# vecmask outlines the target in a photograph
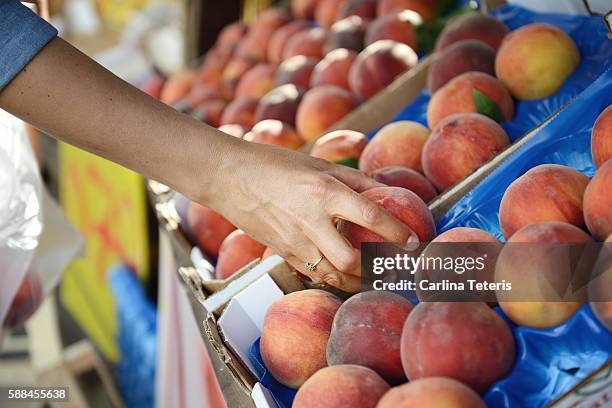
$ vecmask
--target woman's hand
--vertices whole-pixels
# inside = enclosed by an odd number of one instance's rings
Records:
[[[381,185],[359,171],[310,157],[302,153],[245,142],[235,145],[228,153],[227,165],[220,169],[215,178],[219,182],[213,184],[202,201],[226,217],[258,241],[270,247],[298,270],[308,276],[316,283],[326,283],[352,293],[360,289],[360,255],[336,229],[336,221],[341,218],[360,225],[377,233],[390,242],[405,242],[414,235],[410,229],[398,221],[377,204],[363,197],[359,192]],[[325,256],[314,272],[306,271],[305,262],[315,263],[321,256]]]

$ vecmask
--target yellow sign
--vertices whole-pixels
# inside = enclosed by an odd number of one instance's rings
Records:
[[[61,301],[109,360],[116,361],[120,355],[115,342],[117,325],[112,294],[107,283],[107,273],[111,267],[121,262],[134,268],[143,280],[149,274],[149,254],[146,207],[146,196],[143,179],[137,174],[123,167],[66,144],[60,144],[60,201],[68,217],[84,236],[86,241],[86,253],[84,257],[73,262],[65,272],[60,291]]]

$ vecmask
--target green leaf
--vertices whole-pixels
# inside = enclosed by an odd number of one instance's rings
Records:
[[[448,23],[450,19],[459,15],[468,13],[475,12],[473,8],[468,4],[468,5],[454,9],[451,13],[444,16],[445,13],[442,13],[443,17],[440,17],[431,22],[423,23],[415,27],[416,29],[416,37],[418,50],[419,54],[428,54],[433,51],[437,38],[442,30]],[[455,0],[451,1],[455,4]]]
[[[439,17],[440,16],[444,16],[453,11],[457,6],[457,0],[438,0],[438,5],[437,9]]]
[[[342,165],[356,169],[358,169],[358,159],[352,158],[353,157],[337,161],[336,163]]]
[[[473,88],[472,93],[477,112],[490,118],[494,120],[499,123],[504,122],[504,118],[500,108],[492,99],[478,90]]]

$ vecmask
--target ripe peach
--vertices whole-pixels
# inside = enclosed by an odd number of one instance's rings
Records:
[[[364,100],[368,99],[393,82],[397,77],[417,64],[418,58],[415,52],[407,45],[391,40],[380,40],[368,46],[359,54],[350,71],[349,78],[349,83],[354,93]]]
[[[217,38],[216,44],[220,46],[233,46],[237,45],[248,32],[248,26],[240,21],[236,21],[224,27],[220,32]]]
[[[488,232],[477,228],[465,227],[455,227],[438,235],[432,242],[462,243],[467,243],[471,242],[476,243],[492,243],[496,244],[500,241],[494,236]]]
[[[481,72],[492,75],[495,74],[494,68],[496,51],[483,42],[475,40],[463,40],[452,44],[434,55],[433,60],[429,68],[427,80],[427,86],[432,94],[452,79],[464,73],[472,71]]]
[[[217,88],[221,86],[223,73],[226,63],[222,63],[218,61],[207,63],[206,61],[198,70],[196,76],[196,83],[199,84],[212,86]]]
[[[599,167],[612,158],[612,105],[609,105],[598,117],[593,127],[591,137],[591,146],[592,156],[596,167]]]
[[[466,13],[452,19],[445,27],[440,34],[436,42],[435,51],[441,51],[452,44],[459,41],[471,39],[481,41],[493,48],[495,51],[499,48],[504,38],[508,33],[508,28],[500,21],[493,17],[483,13]]]
[[[411,408],[415,407],[424,408],[437,408],[441,407],[450,408],[486,408],[485,404],[478,394],[461,382],[445,377],[428,377],[419,379],[403,385],[392,388],[388,391],[378,403],[377,408]]]
[[[234,124],[241,125],[247,128],[253,127],[254,123],[254,114],[258,104],[258,99],[250,96],[244,96],[242,97],[238,97],[228,104],[224,110],[220,120],[220,125]]]
[[[175,109],[182,112],[188,112],[196,106],[210,100],[218,99],[222,99],[222,96],[218,88],[214,86],[201,84],[196,83],[188,94],[184,97],[172,104]]]
[[[244,136],[244,140],[252,142],[279,146],[291,149],[298,149],[303,143],[303,141],[291,126],[280,121],[271,119],[267,119],[257,123],[251,130],[251,131]]]
[[[580,63],[580,53],[575,43],[567,34],[555,27],[547,24],[537,23],[527,25],[513,31],[505,37],[497,53],[495,64],[496,75],[516,98],[523,100],[541,99],[549,96],[558,91],[565,81]]]
[[[238,46],[235,52],[236,56],[257,61],[266,61],[268,46],[275,29],[266,27],[260,27],[256,29],[251,29]]]
[[[413,50],[417,51],[416,27],[422,23],[422,19],[420,15],[410,10],[402,10],[404,11],[387,14],[379,17],[370,24],[366,32],[365,43],[366,46],[380,40],[393,40],[410,46]]]
[[[566,166],[551,164],[535,166],[513,182],[507,189],[500,203],[499,216],[500,227],[505,237],[509,238],[518,230],[529,224],[541,221],[560,221],[575,225],[581,228],[585,227],[582,209],[582,204],[584,192],[589,182],[588,178],[576,170]]]
[[[356,365],[339,365],[325,368],[318,371],[300,387],[293,402],[292,408],[339,408],[352,407],[375,408],[378,401],[389,389],[389,385],[377,374],[368,368]]]
[[[344,48],[358,52],[362,50],[364,46],[364,39],[367,27],[367,23],[361,18],[357,16],[351,16],[344,19],[340,20],[333,24],[327,38],[325,46],[325,52],[327,53],[338,48]]]
[[[253,59],[236,56],[232,58],[223,71],[221,82],[221,91],[224,97],[231,100],[234,96],[235,90],[240,80],[244,75],[247,72],[255,65],[255,61]]]
[[[423,147],[430,135],[430,130],[416,122],[410,121],[398,121],[385,126],[377,132],[365,149],[360,160],[359,168],[366,173],[371,173],[376,170],[384,167],[395,166],[404,166],[422,173],[421,156]]]
[[[255,113],[255,121],[258,122],[267,119],[276,119],[295,127],[295,121],[297,110],[303,96],[304,92],[293,84],[286,84],[273,89],[261,99]]]
[[[303,56],[321,59],[324,55],[324,46],[326,39],[326,33],[324,29],[317,27],[300,31],[292,35],[287,41],[282,54],[283,60],[296,56]]]
[[[376,18],[376,12],[377,0],[347,0],[338,11],[336,16],[336,20],[341,20],[350,16],[358,16],[366,20],[372,20]]]
[[[332,294],[318,289],[309,289],[291,293],[273,303],[268,309],[265,316],[260,344],[260,352],[266,367],[277,381],[289,387],[298,388],[318,370],[327,366],[326,357],[326,347],[330,335],[334,317],[342,302],[339,298]]]
[[[466,72],[454,78],[434,93],[428,105],[427,116],[429,127],[433,129],[445,118],[453,114],[465,112],[471,112],[480,113],[494,120],[510,120],[514,115],[514,102],[510,94],[501,82],[491,75],[480,72]],[[479,98],[483,98],[483,95],[496,105],[492,108],[479,104]]]
[[[226,100],[220,99],[213,99],[203,102],[195,107],[191,113],[194,118],[213,127],[218,127],[220,124],[222,115],[227,104]]]
[[[217,129],[225,133],[238,138],[242,139],[249,129],[241,125],[235,124],[224,124],[226,125],[222,125]]]
[[[244,96],[249,96],[257,98],[261,98],[273,88],[276,74],[276,66],[272,64],[259,63],[246,72],[239,81],[235,91],[234,97],[237,98]]]
[[[333,125],[354,109],[358,105],[355,97],[348,91],[338,87],[326,85],[313,88],[304,95],[303,99],[298,108],[296,119],[296,125],[298,133],[307,141],[314,141]]]
[[[362,133],[349,130],[338,130],[329,133],[317,139],[312,148],[310,154],[313,157],[324,159],[331,162],[335,162],[358,161],[364,149],[368,142],[367,137]]]
[[[350,87],[348,81],[349,72],[352,65],[357,56],[357,52],[348,49],[340,48],[331,51],[316,65],[312,73],[309,86],[314,87],[324,85],[332,85],[340,87],[350,91]]]
[[[267,53],[267,57],[269,62],[277,64],[281,63],[283,59],[282,54],[287,41],[290,37],[299,32],[308,29],[311,24],[307,21],[302,19],[298,19],[287,24],[275,31],[269,41]]]
[[[572,268],[569,254],[570,248],[563,245],[549,245],[553,244],[582,243],[593,242],[584,231],[568,223],[554,221],[530,223],[512,235],[501,252],[497,261],[494,279],[498,282],[506,281],[512,284],[512,292],[497,290],[497,299],[502,310],[516,324],[529,327],[544,328],[555,326],[564,322],[572,316],[581,305],[582,297],[580,293],[575,294],[568,290],[572,282]]]
[[[218,279],[226,279],[228,278],[253,261],[262,257],[266,247],[255,240],[241,230],[235,230],[226,237],[219,250],[219,255],[215,269],[215,274]]]
[[[583,203],[584,216],[585,222],[590,232],[598,239],[603,240],[612,234],[612,160],[607,160],[597,171],[595,175],[589,183],[584,192]]]
[[[278,86],[288,84],[293,84],[304,90],[308,90],[310,87],[311,76],[313,71],[319,60],[315,58],[303,56],[294,56],[284,61],[279,65],[276,76],[275,85]]]
[[[354,364],[370,368],[376,372],[390,384],[397,384],[407,381],[402,368],[400,354],[400,339],[404,322],[413,307],[410,301],[395,293],[383,291],[369,291],[354,295],[342,304],[335,316],[327,348],[327,363],[331,366],[346,364]]]
[[[426,176],[436,187],[440,191],[445,190],[474,171],[497,155],[502,150],[510,144],[509,138],[499,124],[485,116],[475,113],[457,113],[444,118],[435,128],[423,148],[422,157],[423,170]]]
[[[362,195],[370,200],[375,202],[383,207],[388,211],[396,218],[408,226],[417,236],[421,242],[430,241],[435,235],[435,224],[431,213],[424,202],[414,193],[409,190],[398,187],[376,187],[362,193]],[[341,233],[348,239],[352,246],[359,249],[362,242],[384,242],[383,238],[377,234],[353,223],[347,221],[341,220],[337,227]]]
[[[370,176],[375,180],[388,186],[401,187],[409,190],[417,194],[426,204],[437,196],[437,191],[431,182],[420,173],[410,168],[399,166],[391,166],[378,169],[371,173]]]
[[[198,245],[200,249],[210,256],[217,256],[221,245],[224,239],[237,228],[221,215],[210,209],[194,202],[190,202],[187,211],[187,215],[186,224],[188,228],[187,232],[195,241]]]
[[[600,322],[609,330],[612,331],[612,233],[605,241],[600,251],[598,262],[601,262],[601,269],[596,269],[593,274],[588,286],[588,297],[592,311]]]
[[[251,25],[251,30],[256,30],[262,28],[273,29],[277,29],[281,27],[290,22],[292,18],[287,10],[282,8],[278,8],[272,7],[259,12],[255,19]]]
[[[317,7],[320,0],[291,0],[291,9],[294,16],[298,18],[309,19],[313,19]]]
[[[160,101],[169,105],[171,105],[187,95],[190,91],[195,82],[196,76],[194,71],[190,70],[182,70],[176,72],[168,77],[162,88],[160,96]]]
[[[377,12],[378,12],[378,16],[383,16],[395,12],[406,10],[416,11],[425,21],[431,21],[437,17],[438,0],[379,0]]]
[[[344,4],[348,0],[320,0],[315,11],[315,19],[319,24],[322,28],[329,29],[333,25],[336,20],[336,16],[339,10]]]
[[[413,309],[404,325],[401,341],[401,357],[404,370],[410,381],[426,377],[439,376],[448,377],[459,381],[480,393],[485,392],[492,384],[506,376],[513,366],[515,359],[515,345],[512,333],[504,320],[483,302],[421,302]]]

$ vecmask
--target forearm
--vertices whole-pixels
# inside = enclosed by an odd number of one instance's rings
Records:
[[[174,110],[152,98],[118,78],[61,39],[57,38],[48,44],[0,94],[0,107],[8,111],[58,139],[97,154],[171,186],[201,201],[206,201],[206,197],[199,196],[202,191],[211,190],[213,180],[219,177],[227,160],[223,160],[239,141]]]

